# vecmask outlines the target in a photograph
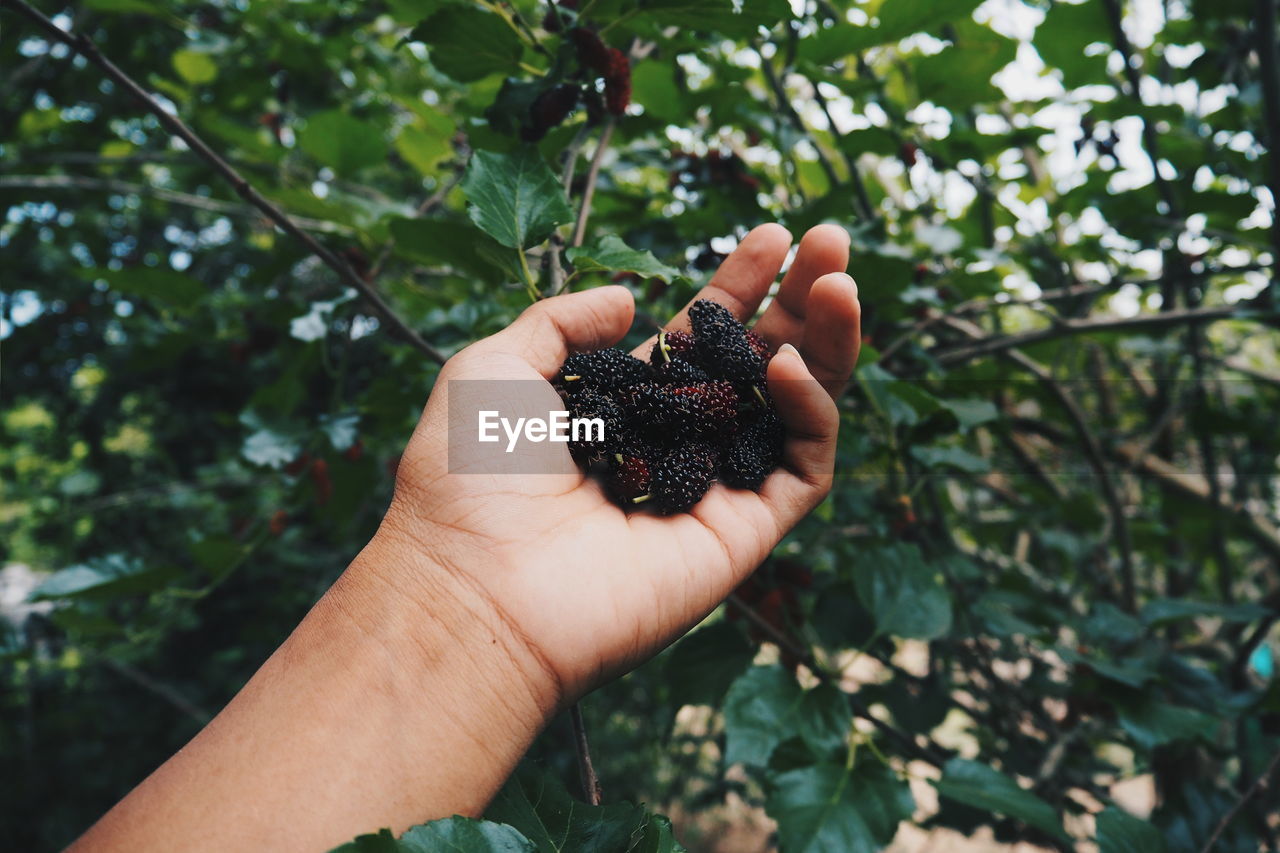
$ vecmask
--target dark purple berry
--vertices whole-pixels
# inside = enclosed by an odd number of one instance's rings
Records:
[[[593,352],[572,354],[568,357],[561,369],[559,379],[564,388],[575,394],[582,390],[616,391],[650,378],[652,373],[651,368],[642,361],[629,354],[616,349],[606,349]]]

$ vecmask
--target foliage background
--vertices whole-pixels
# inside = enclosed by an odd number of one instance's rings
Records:
[[[1280,748],[1280,696],[1271,655],[1278,587],[1275,287],[1277,165],[1266,151],[1280,130],[1273,0],[856,1],[588,0],[556,22],[542,3],[89,0],[42,10],[85,35],[386,299],[399,317],[445,355],[503,326],[537,295],[620,279],[638,293],[637,338],[687,298],[749,226],[776,219],[796,233],[823,221],[850,228],[869,344],[847,403],[836,492],[727,607],[657,660],[588,699],[584,707],[607,803],[644,802],[675,817],[676,835],[691,849],[870,849],[971,836],[1066,849],[1096,840],[1103,850],[1184,851],[1277,849],[1276,801],[1254,786]],[[6,7],[0,14],[0,248],[4,283],[0,306],[0,553],[5,563],[0,762],[10,783],[0,803],[0,839],[13,850],[64,845],[189,737],[239,688],[370,535],[387,500],[397,457],[438,370],[298,242],[272,226],[125,91]],[[500,244],[488,201],[469,211],[460,175],[476,150],[505,168],[542,161],[557,179],[574,153],[556,233]],[[631,57],[631,109],[617,121],[595,104],[530,142],[534,98],[555,83],[600,90],[565,34],[575,18]],[[572,785],[573,753],[567,726],[554,727],[533,750],[539,765]],[[595,189],[581,251],[566,246],[588,185]],[[646,819],[617,808],[583,816],[604,826]]]

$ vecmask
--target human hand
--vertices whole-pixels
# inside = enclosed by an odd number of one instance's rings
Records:
[[[446,364],[399,466],[395,498],[376,537],[237,696],[195,739],[142,783],[80,839],[76,850],[186,849],[324,850],[364,829],[386,825],[396,831],[436,816],[480,814],[550,716],[593,686],[651,656],[710,612],[830,489],[838,420],[835,401],[857,358],[859,310],[854,282],[845,274],[849,242],[844,230],[824,225],[807,233],[776,298],[754,328],[779,351],[768,368],[768,385],[789,432],[784,461],[757,493],[714,486],[689,514],[665,517],[623,511],[573,465],[561,443],[562,473],[524,476],[450,473],[446,434],[451,381],[466,379],[528,379],[543,413],[563,409],[550,382],[569,352],[610,346],[623,336],[634,316],[630,292],[614,286],[550,299],[532,307],[507,329],[465,349]],[[752,230],[701,293],[748,319],[766,295],[790,248],[790,234],[774,224]],[[686,326],[684,311],[670,325]]]
[[[546,412],[564,408],[549,382],[569,353],[614,345],[630,327],[634,310],[630,293],[621,287],[606,287],[549,299],[531,307],[508,328],[459,352],[445,366],[399,467],[395,499],[378,538],[400,544],[394,565],[354,566],[364,580],[429,609],[443,596],[470,602],[466,619],[488,620],[517,647],[510,664],[536,697],[553,706],[569,703],[605,679],[647,659],[701,620],[762,562],[783,535],[828,494],[832,478],[838,417],[834,402],[854,367],[859,344],[859,308],[855,283],[846,273],[850,238],[839,226],[818,226],[806,234],[777,295],[754,328],[779,352],[768,368],[769,387],[789,433],[784,462],[757,493],[715,485],[690,513],[664,518],[645,512],[627,513],[610,501],[601,485],[570,464],[565,444],[555,449],[565,457],[565,474],[483,476],[449,472],[447,446],[449,384],[456,380],[541,380]],[[749,321],[774,282],[791,246],[790,234],[778,225],[763,225],[749,233],[698,296],[719,302]],[[684,310],[667,327],[688,328]],[[634,352],[647,360],[651,339]]]

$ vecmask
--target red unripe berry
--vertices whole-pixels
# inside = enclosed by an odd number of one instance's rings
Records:
[[[272,515],[269,522],[269,527],[271,534],[277,537],[281,536],[288,526],[288,515],[286,511],[282,509],[278,509]]]
[[[291,476],[296,476],[307,470],[311,463],[311,455],[305,451],[291,462],[286,465],[283,470],[287,474]]]
[[[590,30],[582,27],[576,27],[570,31],[569,35],[576,48],[580,63],[585,67],[594,71],[603,76],[609,72],[609,50],[603,43],[597,34]]]
[[[311,466],[311,477],[316,490],[316,500],[319,505],[325,505],[332,496],[333,486],[329,473],[327,460],[317,458]]]
[[[918,161],[919,148],[916,144],[909,142],[905,142],[900,146],[899,156],[903,163],[908,167],[914,166]]]
[[[604,74],[605,80],[605,101],[607,110],[615,116],[623,116],[630,102],[631,90],[630,64],[627,55],[616,48],[608,48],[607,70]]]

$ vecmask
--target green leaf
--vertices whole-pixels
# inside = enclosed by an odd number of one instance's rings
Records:
[[[960,424],[961,430],[966,432],[976,426],[996,420],[999,416],[999,410],[992,401],[973,398],[964,399],[944,399],[940,400],[942,406],[952,413]]]
[[[1219,722],[1218,718],[1200,711],[1176,705],[1153,698],[1144,698],[1139,704],[1119,708],[1120,726],[1142,747],[1148,750],[1173,741],[1200,739],[1210,741]]]
[[[951,604],[948,592],[937,579],[935,571],[926,564],[918,548],[910,543],[897,543],[867,552],[853,568],[855,586],[862,604],[875,618],[878,633],[918,639],[934,639],[948,633],[951,625]]]
[[[238,565],[248,550],[245,545],[229,537],[214,535],[189,544],[189,550],[196,563],[207,572],[210,578],[215,581],[221,580]]]
[[[471,6],[451,6],[438,12],[412,29],[409,40],[422,42],[431,47],[430,56],[432,64],[442,72],[460,82],[474,82],[492,73],[513,71],[518,68],[522,47],[519,37],[499,16]]]
[[[487,278],[495,274],[495,265],[479,248],[482,241],[492,243],[492,239],[479,231],[471,224],[446,220],[397,218],[390,221],[390,232],[396,243],[393,251],[401,257],[428,266],[444,265],[463,272]]]
[[[829,850],[844,853],[877,853],[891,841],[901,821],[909,819],[914,809],[914,802],[908,785],[879,762],[869,761],[851,770],[842,764],[826,763],[781,773],[770,780],[770,793],[766,803],[766,812],[778,821],[779,847],[781,853],[824,853]]]
[[[632,249],[620,238],[615,235],[606,235],[592,245],[567,249],[566,256],[576,269],[582,272],[599,271],[624,272],[634,273],[645,278],[658,278],[668,283],[679,275],[679,271],[658,261],[650,251]]]
[[[942,405],[937,399],[914,383],[898,379],[877,364],[869,364],[859,368],[857,374],[858,380],[879,411],[883,413],[894,425],[912,426],[939,409]]]
[[[990,464],[986,458],[976,455],[958,447],[943,447],[915,446],[910,449],[910,455],[927,468],[937,468],[950,467],[969,473],[982,473],[990,470]]]
[[[920,100],[926,100],[954,110],[962,109],[998,97],[1000,93],[990,82],[993,75],[1016,58],[1017,42],[971,21],[960,21],[954,27],[953,45],[936,54],[918,59],[914,64],[913,71]]]
[[[389,830],[383,829],[379,833],[360,836],[353,841],[333,849],[330,853],[434,853],[438,851],[455,851],[459,853],[534,853],[537,848],[513,827],[497,823],[458,816],[454,816],[410,828],[398,839],[394,838]]]
[[[776,746],[790,736],[803,696],[803,691],[790,673],[779,665],[753,667],[735,681],[726,695],[723,710],[726,737],[725,765],[740,763],[764,767]]]
[[[170,568],[147,568],[142,561],[119,554],[113,554],[54,572],[30,593],[29,599],[34,601],[92,596],[98,597],[146,592],[164,585],[174,574]]]
[[[1014,818],[1063,840],[1067,840],[1056,811],[1048,803],[1018,785],[1016,781],[986,765],[960,758],[953,758],[943,767],[943,777],[933,783],[941,795],[957,802],[982,810]]]
[[[827,64],[874,46],[896,41],[925,29],[935,30],[944,24],[971,14],[983,0],[934,0],[928,3],[914,2],[899,2],[885,2],[880,6],[878,26],[857,26],[846,23],[838,23],[800,42],[799,55],[806,60],[820,64]]]
[[[1091,668],[1101,677],[1135,688],[1140,688],[1156,678],[1158,671],[1154,660],[1139,658],[1129,658],[1113,661],[1082,655],[1075,648],[1059,646],[1055,649],[1067,662],[1080,664]]]
[[[170,17],[163,9],[158,5],[148,0],[84,0],[84,7],[91,10],[113,13],[128,14],[142,14],[152,16]]]
[[[1110,45],[1113,37],[1104,4],[1096,2],[1069,3],[1056,0],[1037,27],[1032,40],[1035,48],[1048,67],[1060,69],[1065,87],[1074,88],[1091,84],[1108,84],[1107,65],[1107,51],[1089,55],[1084,52],[1091,44],[1100,43]]]
[[[348,450],[355,442],[360,418],[359,414],[327,414],[320,417],[320,426],[328,438],[334,450],[340,452]]]
[[[437,166],[454,152],[449,139],[413,126],[406,126],[397,137],[394,143],[396,150],[402,158],[424,176],[434,176],[437,172]]]
[[[174,53],[171,59],[173,66],[178,73],[186,82],[196,85],[209,83],[216,79],[218,72],[217,63],[206,53],[189,49],[183,49]]]
[[[1246,622],[1266,617],[1273,612],[1269,609],[1260,605],[1248,603],[1233,605],[1195,601],[1183,599],[1157,598],[1146,603],[1140,613],[1141,621],[1149,627],[1160,626],[1186,618],[1205,616],[1218,618],[1228,622]]]
[[[99,268],[86,269],[79,272],[80,277],[88,281],[105,280],[112,290],[127,295],[156,301],[180,313],[188,313],[195,308],[207,291],[206,285],[194,278],[166,267],[132,267],[118,270]]]
[[[799,735],[815,756],[820,757],[841,745],[847,735],[851,719],[846,697],[837,689],[827,685],[805,690],[797,683],[794,676],[780,665],[753,667],[734,682],[725,698],[723,709],[726,737],[725,763],[764,766],[780,742]]]
[[[1099,848],[1099,853],[1163,853],[1166,849],[1164,838],[1156,827],[1112,805],[1096,816],[1096,838]]]
[[[679,851],[679,847],[655,846],[663,833],[653,825],[663,822],[640,806],[628,803],[618,803],[601,806],[590,806],[575,800],[548,772],[529,765],[522,765],[510,779],[491,804],[486,814],[486,819],[510,825],[531,840],[539,853],[611,853],[631,849],[633,838],[651,837],[655,853],[664,850]]]
[[[674,646],[665,661],[665,675],[676,707],[689,704],[718,705],[733,682],[751,663],[756,650],[745,638],[740,630],[728,622],[721,621],[690,633]]]
[[[473,222],[502,245],[515,249],[528,248],[545,240],[557,225],[570,221],[574,215],[566,200],[560,183],[534,147],[524,146],[509,154],[478,150],[472,157],[462,183],[462,188],[469,202],[469,214]]]
[[[298,137],[298,145],[308,154],[340,175],[349,176],[360,169],[386,162],[388,149],[380,129],[375,126],[340,111],[332,110],[311,115]]]

